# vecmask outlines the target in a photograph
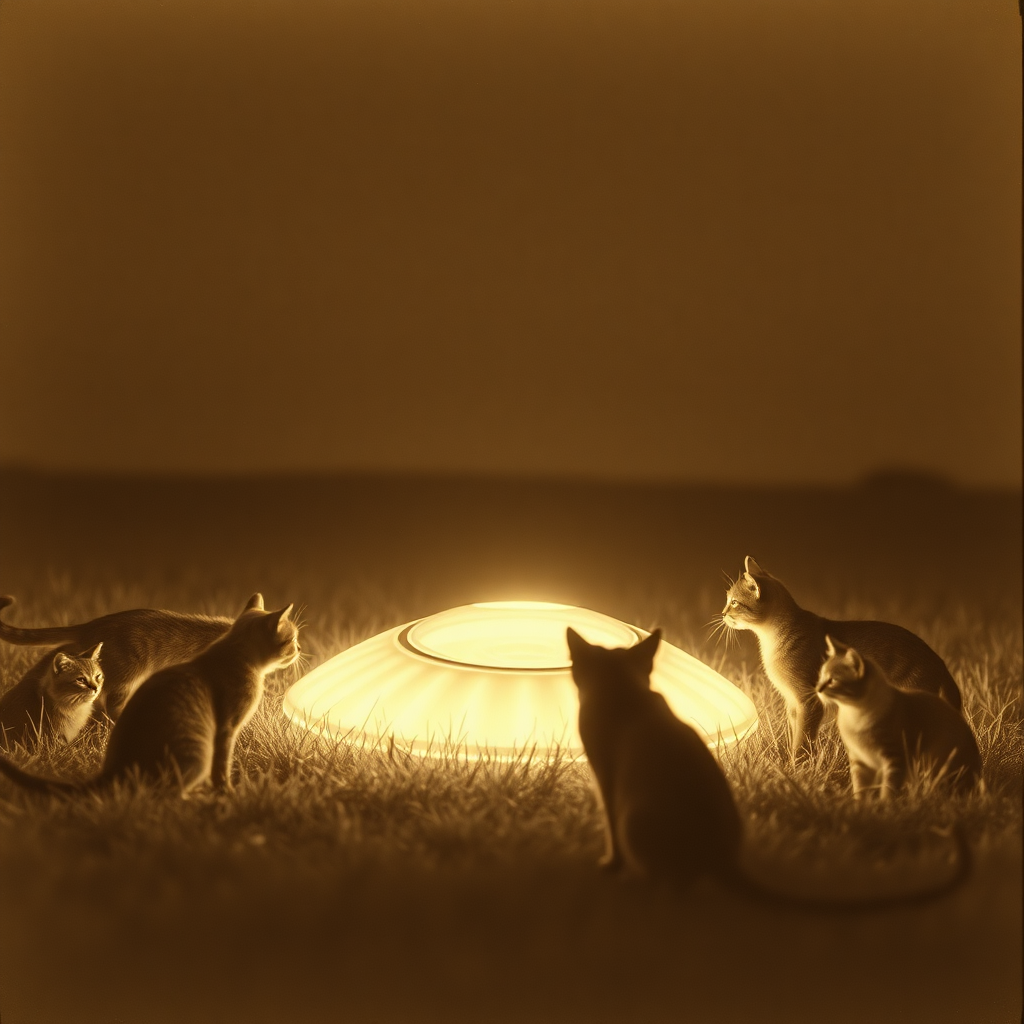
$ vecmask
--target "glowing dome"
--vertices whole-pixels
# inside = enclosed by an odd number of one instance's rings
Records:
[[[571,626],[589,642],[608,647],[629,647],[649,634],[604,614],[573,606],[535,602],[504,602],[461,606],[388,630],[356,645],[315,668],[287,690],[282,709],[295,724],[341,739],[372,744],[392,734],[399,746],[421,753],[435,752],[451,743],[471,757],[486,751],[503,757],[535,746],[544,753],[556,747],[570,755],[583,754],[577,727],[578,696],[571,674],[565,627]],[[757,714],[751,701],[736,687],[700,661],[663,641],[655,659],[651,687],[663,694],[675,713],[703,734],[709,744],[733,743],[757,727]]]

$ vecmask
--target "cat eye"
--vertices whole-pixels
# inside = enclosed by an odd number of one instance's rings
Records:
[[[730,604],[731,607],[737,607],[739,606],[739,602],[735,599],[731,599]]]

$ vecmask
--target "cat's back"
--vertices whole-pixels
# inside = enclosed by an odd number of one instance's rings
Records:
[[[893,623],[870,620],[824,620],[827,633],[871,660],[881,669],[890,684],[902,690],[917,689],[942,697],[953,708],[960,712],[962,704],[961,694],[943,659],[920,637],[908,629]]]
[[[897,694],[894,722],[898,724],[907,748],[912,755],[918,754],[940,765],[949,760],[949,770],[964,769],[964,782],[972,782],[982,772],[982,759],[974,733],[963,717],[938,696],[921,691],[905,691]]]
[[[156,609],[130,609],[102,616],[83,625],[83,640],[102,643],[129,652],[140,652],[158,649],[164,653],[163,663],[185,660],[207,647],[225,634],[230,627],[232,621],[226,618]]]
[[[739,834],[739,820],[728,783],[714,756],[696,730],[676,717],[661,694],[649,690],[642,712],[634,716],[626,727],[620,754],[622,761],[622,785],[633,805],[649,807],[660,815],[676,815],[689,820],[694,825],[703,821],[718,832],[725,826],[730,832],[735,824],[737,839]]]
[[[216,723],[213,692],[205,673],[191,661],[167,667],[153,674],[140,686],[126,706],[111,731],[102,772],[107,776],[117,775],[130,766],[136,766],[145,773],[150,768],[165,767],[167,751],[195,744],[204,746],[211,742]]]

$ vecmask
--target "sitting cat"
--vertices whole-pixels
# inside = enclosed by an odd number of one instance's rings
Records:
[[[685,885],[707,874],[755,899],[791,907],[826,911],[865,910],[922,903],[952,890],[966,879],[971,865],[970,850],[959,827],[953,831],[960,859],[952,878],[931,888],[903,895],[862,900],[831,900],[785,895],[765,888],[745,874],[739,863],[743,829],[731,789],[714,756],[695,731],[674,715],[663,697],[650,688],[650,677],[661,634],[658,630],[632,648],[608,649],[588,643],[571,628],[566,631],[574,679],[579,691],[579,732],[602,800],[606,832],[606,850],[601,865]]]
[[[59,737],[70,741],[80,732],[92,713],[94,703],[102,690],[104,678],[99,659],[102,643],[77,656],[60,652],[45,658],[32,668],[21,681],[0,697],[0,748],[17,743],[32,750],[40,740]]]
[[[0,756],[0,772],[26,788],[48,793],[73,793],[85,790],[102,790],[116,780],[136,775],[149,779],[176,780],[183,794],[210,779],[218,790],[229,790],[234,745],[239,732],[255,711],[263,692],[265,674],[293,663],[299,656],[298,628],[290,621],[291,605],[281,611],[265,612],[260,594],[253,597],[225,635],[189,661],[161,669],[142,684],[111,731],[103,766],[98,776],[84,784],[65,783],[32,775]]]
[[[41,628],[19,628],[0,621],[0,639],[13,644],[36,646],[55,644],[62,645],[47,653],[29,672],[26,679],[38,672],[44,672],[57,653],[73,654],[103,642],[105,685],[96,706],[115,721],[138,685],[156,671],[165,666],[188,660],[226,633],[231,625],[231,619],[151,609],[132,609],[109,614],[82,624]],[[0,597],[0,610],[14,603],[13,597]]]
[[[874,621],[839,621],[826,619],[799,607],[782,583],[764,571],[748,555],[742,575],[730,586],[721,618],[724,625],[735,630],[752,630],[757,637],[766,676],[786,702],[793,757],[808,753],[822,722],[824,706],[816,697],[818,674],[825,652],[825,634],[851,645],[876,662],[892,684],[902,689],[919,689],[941,696],[959,713],[962,703],[960,692],[944,661],[919,637],[899,625]]]
[[[934,772],[960,790],[970,790],[981,776],[981,758],[973,732],[967,722],[941,698],[919,690],[902,691],[890,685],[877,665],[853,648],[825,636],[827,658],[820,670],[817,693],[822,702],[834,703],[838,707],[837,724],[850,761],[851,782],[856,796],[876,789],[883,799],[899,790],[914,769]]]

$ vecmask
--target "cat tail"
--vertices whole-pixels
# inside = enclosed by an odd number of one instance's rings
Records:
[[[876,897],[850,898],[811,897],[786,893],[770,888],[751,878],[738,867],[725,875],[723,880],[737,892],[756,901],[782,908],[829,914],[877,912],[893,909],[907,909],[927,904],[949,894],[964,884],[973,869],[973,855],[962,826],[957,822],[948,830],[934,830],[945,836],[951,835],[956,854],[956,866],[948,878],[929,887],[909,892]]]
[[[20,786],[33,792],[54,795],[68,795],[81,792],[91,787],[90,782],[85,784],[65,782],[31,774],[25,771],[4,757],[0,755],[0,773],[6,776]]]
[[[78,626],[73,626],[38,628],[22,628],[12,626],[0,620],[0,639],[9,643],[17,645],[42,646],[57,643],[62,643],[74,640],[78,634]],[[0,601],[0,610],[14,604],[16,600],[10,596],[1,596]]]

